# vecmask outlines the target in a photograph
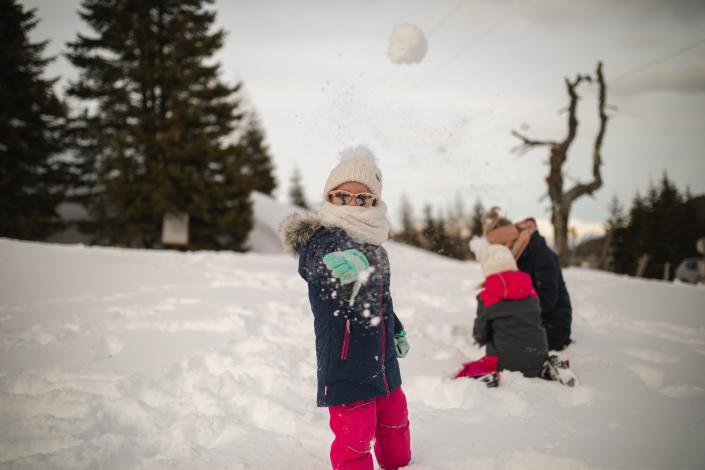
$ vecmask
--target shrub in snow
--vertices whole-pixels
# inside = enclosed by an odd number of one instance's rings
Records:
[[[396,26],[392,32],[388,49],[387,54],[391,61],[397,64],[409,64],[421,62],[426,55],[428,48],[427,40],[422,30],[415,25],[404,23]]]

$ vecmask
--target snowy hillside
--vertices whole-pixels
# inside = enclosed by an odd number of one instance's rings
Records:
[[[276,201],[271,197],[265,194],[257,192],[253,192],[251,196],[253,213],[253,227],[248,237],[246,244],[249,248],[249,252],[264,254],[279,254],[284,252],[281,244],[278,230],[283,219],[290,214],[294,212],[305,213],[303,209]]]
[[[327,410],[315,408],[315,365],[312,324],[304,282],[297,276],[295,261],[283,255],[160,252],[27,243],[0,238],[0,469],[327,469],[330,439]],[[475,306],[472,287],[480,280],[479,268],[390,243],[394,304],[408,331],[412,350],[401,362],[405,390],[409,398],[414,469],[462,469],[705,468],[705,289],[629,279],[592,271],[569,270],[566,275],[575,306],[575,344],[566,352],[582,382],[576,389],[507,374],[500,389],[488,389],[473,380],[451,381],[447,378],[464,361],[482,355],[469,338]]]

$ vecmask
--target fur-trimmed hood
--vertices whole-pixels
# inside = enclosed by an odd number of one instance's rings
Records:
[[[297,256],[300,248],[304,247],[310,241],[321,226],[320,220],[316,217],[312,215],[305,215],[298,213],[294,213],[285,218],[279,229],[282,244],[286,252],[292,255]]]

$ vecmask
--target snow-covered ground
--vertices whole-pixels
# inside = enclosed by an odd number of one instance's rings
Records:
[[[37,244],[0,238],[0,469],[326,469],[331,438],[326,410],[315,408],[315,364],[312,323],[304,282],[297,276],[295,260],[278,254],[183,253]],[[565,272],[575,307],[574,344],[566,353],[582,383],[575,389],[507,373],[499,390],[471,380],[452,381],[448,378],[462,362],[482,355],[469,339],[475,308],[472,288],[481,278],[475,263],[461,263],[390,243],[395,308],[407,328],[412,350],[401,362],[404,386],[409,399],[414,469],[462,469],[705,468],[705,289],[625,278],[586,270],[571,269]]]

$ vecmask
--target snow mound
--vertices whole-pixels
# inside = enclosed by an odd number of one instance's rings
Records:
[[[428,44],[425,36],[423,32],[418,26],[412,24],[404,23],[398,25],[394,28],[390,37],[387,54],[390,60],[396,64],[412,64],[421,62],[424,58],[428,49]]]
[[[313,329],[306,288],[293,257],[273,254],[137,250],[29,243],[0,238],[0,469],[258,469],[321,470],[329,468],[328,451],[331,440],[327,410],[315,408],[316,370]],[[463,362],[483,355],[470,338],[475,307],[473,287],[480,279],[479,265],[446,259],[390,242],[394,306],[407,331],[412,350],[400,363],[410,411],[413,460],[410,470],[491,469],[704,468],[705,398],[705,289],[638,280],[580,269],[567,270],[566,277],[574,304],[574,344],[565,352],[581,382],[575,389],[513,373],[504,374],[500,388],[490,390],[477,381],[449,379]],[[256,205],[269,206],[260,220],[271,230],[278,225],[280,204],[255,196]]]
[[[295,212],[302,213],[306,212],[301,208],[276,201],[271,197],[262,193],[257,192],[253,192],[251,196],[253,207],[253,227],[249,235],[246,244],[252,253],[271,254],[280,254],[284,251],[281,245],[278,229],[283,220],[289,215]]]

